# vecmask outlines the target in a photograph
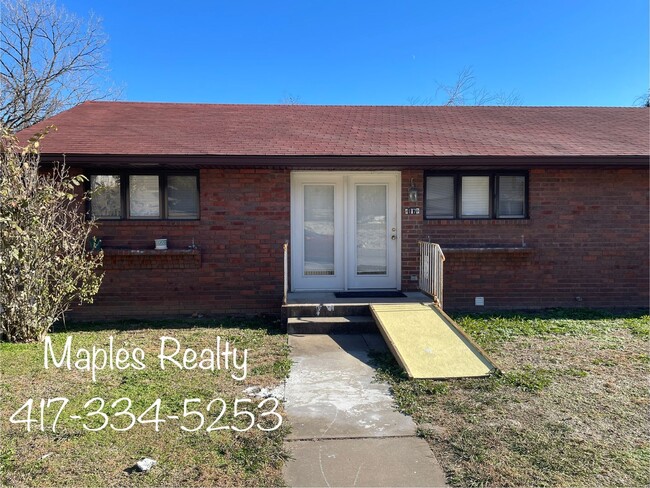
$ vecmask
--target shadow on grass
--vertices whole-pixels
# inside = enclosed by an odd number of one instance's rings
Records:
[[[513,319],[558,319],[581,320],[600,320],[618,318],[641,318],[649,314],[650,310],[641,308],[596,309],[586,308],[548,308],[550,309],[528,310],[514,310],[492,311],[479,312],[464,310],[458,310],[449,314],[453,317],[460,317],[484,319],[496,318]]]
[[[88,332],[109,330],[128,331],[147,329],[168,329],[217,328],[231,328],[264,330],[270,335],[285,334],[286,332],[281,325],[280,319],[275,316],[221,316],[223,317],[199,318],[184,317],[157,319],[127,319],[92,321],[80,321],[74,320],[60,321],[53,325],[51,332]]]
[[[390,352],[375,351],[371,351],[369,355],[371,366],[375,368],[377,372],[378,378],[381,378],[385,380],[391,379],[396,382],[409,381],[410,379],[407,374],[397,362],[394,357]]]

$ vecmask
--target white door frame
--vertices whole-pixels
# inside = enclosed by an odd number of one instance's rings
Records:
[[[396,236],[394,256],[389,253],[389,259],[395,260],[392,264],[388,262],[389,274],[392,267],[395,275],[392,280],[384,280],[388,285],[384,288],[373,287],[373,289],[401,290],[401,171],[291,171],[291,291],[338,291],[352,289],[363,289],[361,283],[350,283],[351,252],[355,252],[354,231],[354,223],[350,217],[355,207],[351,202],[355,199],[351,189],[357,184],[370,183],[386,183],[394,194],[387,193],[387,226],[397,229],[391,234]],[[331,184],[335,186],[335,200],[334,204],[335,222],[335,235],[342,236],[335,239],[335,272],[333,276],[304,276],[302,272],[303,267],[304,239],[304,186],[310,184]]]

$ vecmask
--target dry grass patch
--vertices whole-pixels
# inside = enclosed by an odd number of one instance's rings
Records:
[[[540,314],[482,315],[456,315],[455,319],[481,344],[504,372],[491,378],[450,381],[408,381],[389,356],[378,357],[381,378],[390,381],[399,408],[413,416],[447,473],[450,484],[457,486],[604,486],[648,486],[650,479],[649,395],[648,388],[648,334],[650,319],[645,313],[612,314],[592,311],[568,311],[558,310]]]
[[[288,430],[286,420],[278,431],[264,432],[254,427],[248,431],[239,433],[231,430],[204,431],[219,412],[205,413],[208,400],[221,396],[229,406],[219,425],[247,424],[244,418],[233,419],[232,402],[235,398],[250,398],[242,391],[249,386],[275,387],[285,379],[290,367],[286,337],[275,324],[260,320],[235,320],[219,321],[206,319],[190,321],[130,322],[95,324],[79,324],[76,328],[51,334],[56,351],[60,351],[68,334],[73,336],[73,354],[77,347],[108,347],[109,336],[114,336],[115,346],[130,349],[141,347],[145,352],[146,370],[98,371],[96,384],[86,372],[43,368],[43,344],[0,344],[0,426],[2,430],[2,444],[0,448],[0,482],[12,486],[44,485],[53,486],[282,486],[281,468],[286,457],[282,444]],[[157,433],[152,424],[136,424],[129,431],[117,432],[108,427],[98,432],[85,431],[80,422],[68,418],[70,414],[84,412],[83,404],[94,396],[106,399],[105,412],[109,414],[124,407],[110,409],[110,403],[123,396],[133,399],[132,412],[137,416],[158,398],[162,400],[160,417],[172,414],[182,415],[184,398],[201,398],[201,405],[190,405],[206,415],[205,427],[197,432],[182,432],[179,421],[168,420]],[[195,349],[214,348],[217,335],[241,350],[248,349],[248,373],[246,381],[234,381],[230,371],[159,369],[157,356],[162,335],[176,337],[183,346]],[[40,398],[52,398],[65,395],[70,400],[55,432],[41,432],[36,423],[28,434],[24,425],[9,424],[9,416],[29,398],[35,398],[35,416]],[[151,457],[159,463],[148,473],[127,472],[140,457]],[[127,426],[129,419],[110,417],[119,426]],[[185,423],[189,428],[198,424],[190,416]],[[90,426],[101,424],[101,419],[87,419]]]

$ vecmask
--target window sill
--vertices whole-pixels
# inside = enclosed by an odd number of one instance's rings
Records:
[[[106,256],[172,256],[179,255],[177,256],[192,255],[200,255],[200,249],[168,249],[164,250],[146,249],[124,249],[104,248],[103,251]]]
[[[159,270],[176,269],[196,269],[201,267],[201,253],[199,249],[169,249],[165,250],[145,249],[118,249],[104,248],[104,269],[111,269],[125,270],[134,269],[155,269]]]
[[[471,225],[529,225],[530,221],[530,218],[518,219],[425,219],[422,221],[426,224],[445,225],[457,226],[458,225],[462,226]]]
[[[179,219],[175,220],[165,219],[143,219],[139,220],[133,219],[97,219],[96,221],[98,225],[112,225],[129,226],[129,225],[141,227],[152,226],[157,226],[192,225],[200,224],[200,219]]]
[[[443,254],[463,254],[486,253],[497,253],[520,254],[531,254],[534,252],[534,248],[521,246],[508,246],[487,245],[483,246],[450,246],[448,247],[442,246]]]

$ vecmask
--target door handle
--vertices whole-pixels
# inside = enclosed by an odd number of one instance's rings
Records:
[[[396,240],[397,238],[397,236],[396,235],[392,235],[391,238],[392,240]]]

